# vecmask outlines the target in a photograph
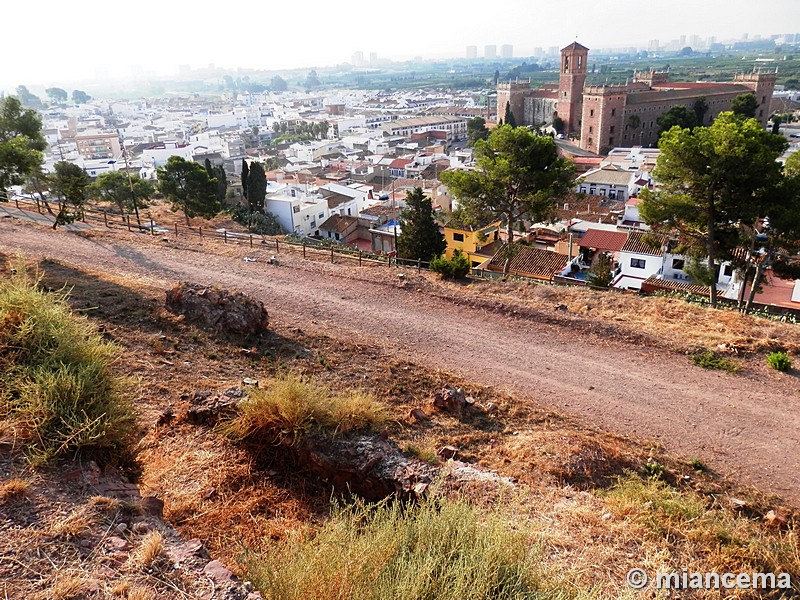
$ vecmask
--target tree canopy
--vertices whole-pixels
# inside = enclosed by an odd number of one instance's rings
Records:
[[[732,102],[731,107],[732,112],[740,117],[753,118],[755,117],[757,106],[758,108],[758,102],[754,94],[749,93],[738,95]]]
[[[537,136],[525,128],[514,128],[509,125],[502,125],[493,129],[487,140],[480,140],[475,144],[476,168],[471,171],[453,170],[442,173],[441,180],[458,200],[462,213],[467,217],[500,219],[505,223],[508,247],[513,248],[514,228],[520,221],[539,222],[551,218],[557,199],[567,192],[570,186],[574,169],[571,162],[559,157],[554,140],[548,136]],[[503,270],[508,274],[510,255]]]
[[[444,252],[446,248],[445,236],[440,232],[439,225],[435,222],[431,199],[424,194],[422,188],[418,187],[406,194],[406,209],[401,213],[400,220],[401,232],[397,241],[397,251],[399,257],[407,259],[428,261]]]
[[[51,178],[51,191],[59,196],[60,204],[59,210],[52,228],[56,229],[59,225],[71,223],[82,218],[86,197],[86,193],[90,180],[88,174],[78,165],[63,160],[55,164],[55,171]]]
[[[27,176],[35,172],[42,163],[43,156],[42,152],[46,147],[46,142],[42,134],[42,124],[41,117],[32,109],[24,109],[19,99],[14,97],[0,98],[0,200],[7,200],[7,188],[12,185],[23,184]]]
[[[690,110],[683,106],[678,105],[671,108],[659,116],[656,121],[659,128],[659,136],[674,127],[689,129],[694,127],[698,124],[695,112]]]
[[[517,127],[517,124],[512,110],[509,102],[506,103],[504,118],[504,123],[512,128]]]
[[[287,82],[281,77],[278,75],[272,77],[269,88],[274,92],[282,92],[287,90],[288,88]]]
[[[696,259],[706,258],[712,305],[716,306],[717,296],[715,282],[719,258],[726,259],[740,242],[739,225],[754,223],[757,218],[768,213],[774,192],[780,181],[780,165],[776,160],[786,146],[785,139],[765,132],[756,119],[743,119],[731,112],[722,112],[711,126],[691,129],[675,126],[663,134],[659,142],[660,154],[653,176],[662,185],[659,191],[644,194],[639,214],[657,231],[678,232],[687,255]]]
[[[188,161],[178,156],[171,156],[164,167],[160,167],[157,171],[158,179],[157,185],[162,194],[171,202],[173,211],[180,211],[184,212],[188,226],[190,218],[196,217],[211,218],[221,211],[222,206],[217,197],[217,182],[215,178],[211,178],[203,166],[192,161]]]
[[[117,207],[122,214],[134,212],[138,208],[144,208],[148,206],[148,201],[153,195],[155,190],[153,185],[150,181],[141,179],[138,174],[129,177],[128,173],[121,171],[113,171],[99,175],[89,186],[89,192],[95,199],[110,203]]]
[[[91,96],[89,96],[85,91],[75,89],[72,93],[72,99],[75,104],[83,104],[87,103],[91,100]]]
[[[486,126],[486,122],[484,118],[480,117],[472,117],[467,122],[467,135],[468,145],[472,146],[479,139],[485,139],[489,136],[489,131]]]
[[[69,96],[66,90],[56,87],[50,87],[45,90],[45,92],[48,96],[52,102],[58,104],[66,102]]]

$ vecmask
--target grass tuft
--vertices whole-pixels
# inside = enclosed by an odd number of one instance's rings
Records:
[[[718,355],[714,352],[709,350],[696,353],[691,356],[692,363],[706,369],[714,369],[723,370],[730,373],[735,373],[739,371],[739,366],[734,362]]]
[[[414,506],[388,501],[375,505],[358,502],[349,506],[336,505],[332,518],[311,535],[293,537],[273,544],[262,554],[247,553],[241,561],[247,575],[267,600],[392,599],[466,600],[491,599],[501,600],[579,597],[577,592],[564,593],[566,584],[541,564],[537,553],[528,542],[526,534],[512,528],[497,509],[484,514],[463,501],[427,500]]]
[[[784,372],[791,370],[792,363],[791,360],[786,352],[778,351],[767,354],[766,358],[768,365],[779,371]]]
[[[387,420],[386,410],[370,395],[361,391],[349,391],[334,393],[327,387],[292,376],[287,376],[268,381],[263,388],[253,389],[247,399],[238,406],[239,414],[222,426],[222,431],[232,439],[239,441],[255,436],[271,437],[276,440],[290,438],[295,440],[303,434],[313,430],[329,433],[333,435],[361,429],[379,429]]]
[[[148,568],[163,554],[164,550],[163,537],[161,533],[157,531],[152,531],[145,536],[133,557],[134,562],[142,568]]]
[[[25,494],[29,486],[29,482],[19,478],[15,477],[0,486],[0,504],[8,502]]]
[[[112,374],[112,367],[118,356],[118,348],[104,341],[87,319],[71,313],[64,293],[51,293],[41,290],[37,282],[20,268],[11,277],[0,282],[0,419],[12,422],[22,433],[32,457],[41,463],[81,448],[91,448],[116,451],[127,447],[135,428],[135,415],[129,398],[124,392],[122,382]]]

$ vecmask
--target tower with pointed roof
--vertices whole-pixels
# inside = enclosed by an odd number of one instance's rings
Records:
[[[583,92],[587,71],[587,61],[589,49],[576,42],[574,42],[561,50],[561,60],[558,97],[556,108],[558,115],[564,122],[567,133],[579,133],[581,128],[581,117]]]

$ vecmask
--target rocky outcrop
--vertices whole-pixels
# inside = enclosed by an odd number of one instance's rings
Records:
[[[332,438],[314,435],[303,436],[292,448],[302,466],[318,475],[323,481],[339,491],[352,493],[369,500],[379,500],[393,495],[403,498],[413,498],[422,496],[438,474],[438,468],[421,460],[406,457],[395,443],[383,435],[357,434]]]
[[[183,282],[166,292],[166,306],[169,311],[184,316],[187,321],[214,332],[244,336],[262,334],[267,328],[269,323],[267,311],[263,303],[240,292],[231,292],[223,289]]]

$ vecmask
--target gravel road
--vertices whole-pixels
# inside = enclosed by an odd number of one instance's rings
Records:
[[[398,357],[457,373],[478,383],[497,386],[515,395],[575,416],[592,425],[621,434],[656,440],[672,451],[702,460],[710,467],[738,481],[780,495],[790,504],[800,505],[800,414],[796,408],[800,386],[796,376],[760,372],[739,376],[692,367],[683,356],[607,338],[573,332],[567,328],[463,306],[388,282],[386,276],[375,282],[365,281],[369,270],[353,278],[356,268],[309,262],[283,255],[279,266],[241,261],[248,249],[240,248],[238,258],[158,245],[156,240],[141,241],[141,236],[120,233],[91,237],[50,230],[10,219],[0,220],[0,251],[55,258],[67,264],[147,280],[166,289],[179,279],[240,289],[265,301],[273,324],[377,346]]]

